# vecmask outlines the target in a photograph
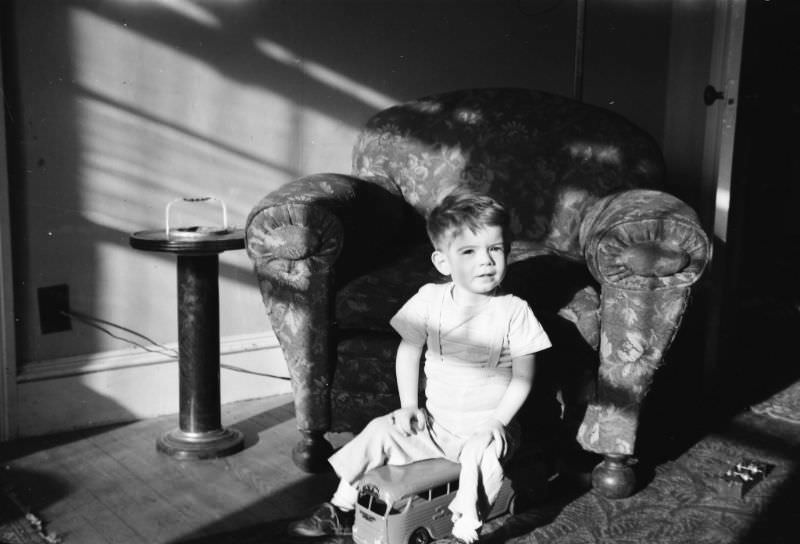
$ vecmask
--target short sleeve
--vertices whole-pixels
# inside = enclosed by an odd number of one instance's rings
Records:
[[[426,284],[414,295],[410,298],[390,320],[390,324],[399,335],[406,341],[414,345],[423,346],[427,340],[427,331],[426,327],[427,317],[427,312],[433,296],[435,296],[436,288],[436,284]]]
[[[508,336],[509,346],[509,353],[512,359],[544,350],[551,347],[550,339],[529,306],[524,300],[514,297],[514,306],[510,323]]]

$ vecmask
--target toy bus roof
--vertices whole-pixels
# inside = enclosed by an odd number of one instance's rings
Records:
[[[366,473],[362,478],[359,485],[374,485],[380,490],[381,499],[390,504],[399,499],[457,479],[460,471],[460,464],[442,458],[419,461],[405,465],[385,465],[374,469]]]

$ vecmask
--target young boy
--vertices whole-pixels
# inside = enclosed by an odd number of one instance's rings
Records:
[[[364,473],[383,464],[401,465],[424,459],[443,457],[461,463],[458,493],[449,506],[454,522],[453,535],[468,544],[477,541],[483,507],[494,503],[503,478],[502,463],[512,451],[517,427],[510,424],[531,390],[534,373],[534,353],[550,347],[549,339],[527,304],[521,299],[502,292],[500,286],[506,272],[509,217],[504,207],[488,196],[462,191],[451,192],[431,212],[427,221],[428,234],[435,249],[431,259],[439,272],[451,278],[451,283],[424,285],[389,322],[402,338],[396,355],[396,373],[401,407],[390,414],[372,420],[365,429],[328,459],[341,480],[330,502],[322,504],[310,517],[291,524],[289,530],[293,535],[314,536],[350,533],[357,493],[354,487]],[[419,360],[425,350],[425,408],[418,406]]]

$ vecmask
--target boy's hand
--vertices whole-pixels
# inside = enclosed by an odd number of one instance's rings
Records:
[[[424,409],[416,407],[403,407],[392,412],[391,417],[393,425],[398,428],[401,432],[407,436],[423,430],[427,427],[427,415]]]
[[[502,422],[494,418],[490,418],[476,428],[469,440],[479,442],[484,448],[493,447],[497,458],[500,459],[506,454],[507,448],[506,429]]]

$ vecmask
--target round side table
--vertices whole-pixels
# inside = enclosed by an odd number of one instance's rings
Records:
[[[179,428],[165,433],[157,441],[157,450],[179,459],[207,459],[225,456],[242,450],[244,442],[242,433],[235,429],[226,429],[221,426],[220,376],[219,289],[218,282],[219,254],[225,251],[244,249],[244,233],[242,229],[229,229],[205,232],[182,229],[171,231],[162,229],[136,232],[130,235],[130,246],[140,250],[173,253],[177,255],[178,316],[179,336]]]

